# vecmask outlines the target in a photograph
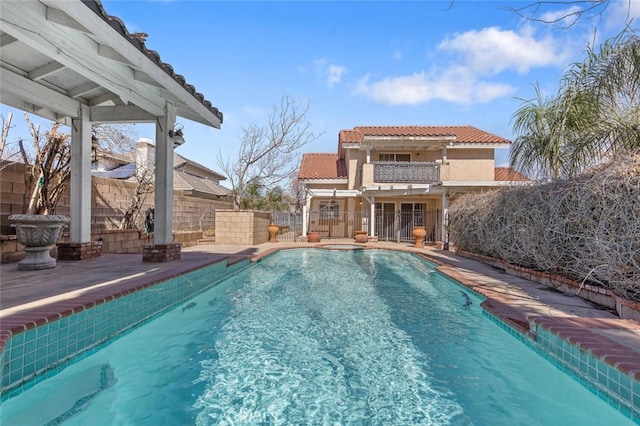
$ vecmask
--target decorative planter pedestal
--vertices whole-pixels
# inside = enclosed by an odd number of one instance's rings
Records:
[[[355,231],[355,235],[354,237],[356,242],[359,243],[366,243],[368,242],[368,238],[367,231]]]
[[[310,243],[317,243],[321,241],[321,237],[320,232],[314,231],[313,232],[309,232],[307,235],[307,241]]]
[[[70,221],[69,216],[59,215],[30,215],[19,214],[8,216],[12,227],[16,227],[16,235],[18,242],[24,246],[26,254],[25,258],[18,263],[18,270],[36,270],[54,268],[56,265],[56,259],[50,256],[50,250],[59,240],[63,229]]]
[[[277,234],[278,234],[280,229],[279,225],[275,224],[271,224],[268,226],[269,238],[269,242],[272,243],[278,242],[277,238],[276,240]]]
[[[413,230],[413,236],[415,240],[415,245],[413,245],[417,248],[423,248],[423,241],[426,235],[426,228],[424,227],[414,227]]]

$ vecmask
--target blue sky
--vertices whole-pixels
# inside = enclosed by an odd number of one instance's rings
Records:
[[[620,30],[625,22],[628,4],[626,0],[614,0],[601,16],[566,29],[526,21],[508,8],[521,8],[526,2],[490,1],[339,1],[156,1],[103,0],[105,11],[121,19],[131,33],[144,32],[148,34],[146,47],[156,52],[225,115],[220,131],[183,119],[186,143],[176,151],[218,172],[217,155],[236,157],[243,126],[265,123],[268,114],[284,94],[311,102],[309,118],[313,130],[323,135],[302,152],[336,152],[338,131],[361,125],[471,125],[512,140],[511,117],[524,100],[535,97],[533,85],[538,83],[545,94],[553,94],[564,71],[573,62],[581,60],[587,45],[594,40],[594,25],[598,26],[596,40],[600,41]],[[153,137],[153,126],[137,124],[138,137]],[[631,14],[640,20],[640,0],[631,0]],[[497,165],[507,165],[508,150],[501,150],[496,157]],[[18,126],[10,134],[10,141],[29,134]],[[2,106],[4,114],[12,109]],[[23,122],[18,115],[13,121]]]

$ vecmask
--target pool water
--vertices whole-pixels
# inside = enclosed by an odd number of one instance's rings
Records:
[[[411,254],[377,250],[340,251],[304,249],[284,250],[235,275],[157,319],[106,345],[103,349],[71,365],[57,375],[2,403],[0,421],[4,426],[56,424],[75,425],[352,424],[391,425],[414,424],[441,425],[631,425],[631,421],[482,314],[479,297],[434,271],[433,265]]]

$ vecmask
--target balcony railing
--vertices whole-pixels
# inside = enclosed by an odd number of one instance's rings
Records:
[[[415,183],[434,183],[440,181],[440,164],[431,162],[373,162],[374,168],[374,182],[392,182]]]

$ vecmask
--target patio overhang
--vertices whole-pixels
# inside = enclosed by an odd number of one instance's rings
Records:
[[[352,198],[357,197],[362,195],[361,191],[356,190],[334,189],[307,189],[307,193],[310,197],[333,198]]]
[[[171,66],[160,61],[158,53],[145,48],[143,34],[130,34],[119,18],[107,15],[99,1],[93,0],[33,0],[28,2],[8,1],[0,2],[0,45],[2,60],[2,72],[0,76],[2,103],[70,126],[71,119],[77,117],[80,104],[89,106],[90,122],[154,122],[156,117],[164,115],[165,103],[170,101],[175,107],[177,115],[199,123],[219,128],[223,118],[221,113],[179,75],[175,74]]]
[[[362,195],[368,197],[375,196],[373,197],[386,196],[405,196],[426,194],[432,192],[432,184],[395,184],[391,185],[373,185],[362,187]]]
[[[145,48],[146,33],[130,34],[119,18],[107,14],[99,0],[32,0],[28,1],[0,1],[0,100],[4,104],[71,127],[71,212],[70,239],[73,244],[90,240],[91,191],[90,180],[91,126],[96,123],[150,122],[156,124],[155,221],[154,243],[159,244],[172,243],[173,183],[173,131],[177,116],[220,129],[223,114],[174,71],[171,65],[161,62],[159,54]]]

